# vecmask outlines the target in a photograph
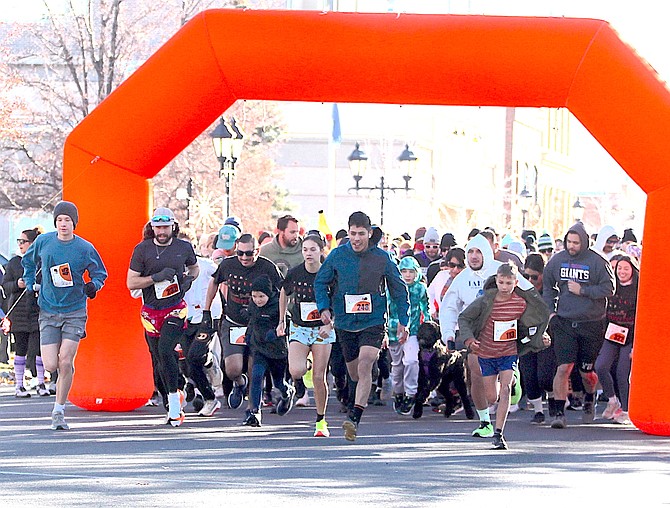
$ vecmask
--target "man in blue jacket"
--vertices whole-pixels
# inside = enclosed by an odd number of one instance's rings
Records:
[[[565,250],[556,253],[546,265],[543,278],[543,298],[551,312],[550,330],[553,340],[558,367],[553,382],[556,416],[551,424],[551,428],[560,429],[567,427],[564,411],[570,375],[576,362],[583,381],[585,392],[583,423],[593,422],[595,406],[594,395],[598,380],[594,365],[605,336],[607,299],[615,293],[615,278],[609,262],[600,254],[589,248],[589,237],[582,223],[578,222],[569,229],[564,239]]]
[[[56,399],[52,413],[52,430],[69,430],[64,418],[64,409],[74,376],[74,361],[80,340],[85,337],[85,327],[87,319],[87,299],[93,299],[103,286],[108,274],[100,256],[92,244],[73,233],[79,219],[77,207],[72,202],[62,201],[54,207],[54,224],[57,231],[39,235],[23,257],[22,262],[26,287],[40,293],[38,298],[41,353],[45,369],[51,372],[58,371]],[[42,270],[42,286],[36,284],[37,270]],[[84,282],[83,276],[86,272],[90,278],[90,282]]]
[[[337,339],[340,343],[350,377],[355,384],[355,404],[348,417],[343,424],[345,439],[355,441],[359,422],[367,403],[372,381],[372,368],[378,356],[385,333],[388,303],[386,294],[388,290],[398,310],[398,320],[397,337],[402,345],[408,338],[407,327],[409,319],[409,297],[407,287],[403,281],[399,269],[388,253],[376,246],[376,242],[371,241],[373,233],[370,219],[365,213],[358,211],[349,216],[348,231],[349,242],[333,250],[322,265],[314,282],[316,302],[324,324],[334,323]]]

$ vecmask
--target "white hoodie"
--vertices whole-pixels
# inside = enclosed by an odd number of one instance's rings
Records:
[[[483,294],[484,284],[488,278],[496,273],[498,268],[502,263],[495,260],[491,246],[487,239],[481,235],[475,235],[466,246],[466,268],[454,279],[444,297],[440,306],[439,320],[442,336],[442,340],[446,343],[448,339],[454,337],[459,314],[479,296]],[[469,267],[467,253],[474,248],[479,249],[483,256],[483,265],[477,272]],[[528,290],[534,286],[520,274],[517,277],[519,289]]]
[[[593,249],[602,255],[609,260],[615,254],[614,250],[608,254],[604,254],[604,249],[607,239],[613,236],[618,236],[614,227],[608,225],[604,225],[600,230],[597,235]]]

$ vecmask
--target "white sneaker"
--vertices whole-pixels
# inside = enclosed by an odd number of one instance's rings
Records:
[[[627,411],[624,411],[620,409],[618,409],[615,413],[613,417],[614,422],[625,425],[632,425],[632,423],[630,419]]]
[[[620,411],[621,405],[618,399],[613,400],[615,401],[608,402],[606,408],[601,415],[602,419],[613,419],[618,409]]]
[[[309,395],[307,391],[306,390],[304,396],[300,398],[295,401],[294,405],[300,407],[306,407],[310,405],[310,399]]]
[[[216,411],[221,408],[221,402],[216,399],[212,399],[214,400],[209,400],[205,401],[203,408],[199,411],[198,416],[209,417],[213,416]]]

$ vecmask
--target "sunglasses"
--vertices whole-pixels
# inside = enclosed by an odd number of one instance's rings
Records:
[[[535,275],[525,274],[524,272],[523,276],[527,279],[531,281],[536,281],[539,279],[539,275]]]
[[[151,218],[151,222],[162,222],[169,223],[173,221],[173,218],[169,216],[165,215],[158,215]]]
[[[448,262],[447,265],[450,268],[459,268],[464,269],[465,267],[465,265],[455,263],[451,262]]]
[[[22,245],[28,243],[32,243],[28,240],[27,240],[19,238],[19,239],[16,240],[19,245]]]
[[[553,252],[553,248],[548,248],[550,249],[540,249],[539,252],[542,253],[551,253]]]
[[[238,257],[245,257],[243,256],[249,257],[253,257],[256,251],[254,250],[249,250],[245,251],[241,250],[237,250],[236,253]]]

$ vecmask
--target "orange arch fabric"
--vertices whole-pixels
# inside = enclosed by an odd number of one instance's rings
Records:
[[[78,204],[82,218],[77,231],[97,245],[110,271],[109,283],[91,306],[89,337],[81,346],[71,400],[83,408],[122,411],[142,405],[151,392],[151,368],[138,316],[139,302],[132,300],[124,286],[129,257],[151,210],[149,180],[237,99],[533,107],[568,107],[647,194],[649,199],[645,228],[645,261],[642,269],[630,408],[631,419],[643,432],[670,435],[670,408],[655,403],[655,394],[670,391],[670,366],[654,344],[657,321],[667,302],[661,224],[670,182],[670,154],[665,146],[666,133],[670,131],[670,94],[655,72],[622,42],[607,22],[587,19],[439,15],[415,15],[235,10],[210,10],[197,15],[71,132],[66,142],[64,164],[64,196]]]

